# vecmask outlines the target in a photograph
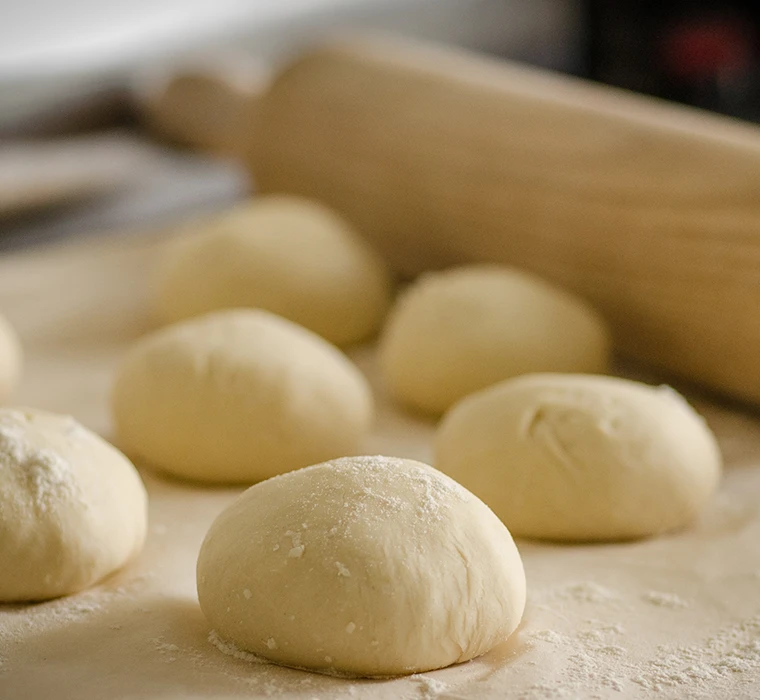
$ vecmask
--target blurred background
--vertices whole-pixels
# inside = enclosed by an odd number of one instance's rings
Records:
[[[4,0],[0,28],[0,250],[73,235],[149,227],[226,205],[250,192],[252,185],[234,157],[229,141],[239,127],[235,101],[262,89],[270,72],[305,46],[331,34],[358,28],[397,33],[441,42],[553,69],[753,121],[760,121],[760,10],[754,2],[593,0],[169,0]],[[220,101],[230,100],[223,123],[211,137],[204,106],[207,94]]]

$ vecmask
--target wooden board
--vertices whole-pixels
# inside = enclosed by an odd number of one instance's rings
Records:
[[[255,108],[249,160],[258,192],[291,192],[319,199],[343,213],[400,271],[408,273],[468,260],[506,263],[526,268],[589,299],[610,322],[616,347],[629,355],[733,396],[760,403],[760,370],[755,349],[760,343],[760,203],[760,127],[600,85],[464,52],[394,39],[373,40],[363,37],[308,51],[276,77]]]
[[[453,668],[392,681],[345,681],[226,656],[208,641],[209,630],[196,601],[194,572],[197,551],[209,523],[240,490],[198,487],[142,470],[150,495],[150,535],[143,555],[125,571],[80,595],[32,606],[0,606],[0,700],[51,698],[215,698],[470,698],[754,698],[760,678],[760,426],[753,416],[699,403],[719,437],[728,465],[722,491],[693,528],[669,536],[625,545],[561,546],[519,542],[528,575],[529,601],[523,626],[510,643],[475,661]],[[129,343],[149,328],[150,278],[160,242],[154,236],[139,236],[105,244],[91,242],[0,258],[0,308],[18,329],[26,350],[27,366],[17,403],[69,413],[107,437],[112,437],[107,397],[115,365]],[[395,410],[384,397],[376,379],[373,351],[369,346],[352,353],[377,389],[379,407],[377,425],[366,451],[428,459],[433,426]]]

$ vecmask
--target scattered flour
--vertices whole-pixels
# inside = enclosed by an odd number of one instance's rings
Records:
[[[570,583],[536,592],[536,599],[540,601],[538,607],[546,609],[554,609],[559,601],[569,601],[581,603],[606,604],[619,601],[619,595],[614,591],[602,585],[592,581]]]
[[[28,451],[20,467],[26,470],[34,501],[41,511],[45,511],[57,500],[74,498],[79,494],[70,463],[49,449],[41,449]]]
[[[17,477],[26,481],[26,488],[35,507],[45,513],[55,501],[80,498],[81,494],[73,471],[69,462],[52,450],[34,446],[25,437],[11,411],[11,416],[0,421],[0,453],[5,457],[4,466],[19,475]]]
[[[535,633],[531,637],[531,639],[535,639],[554,644],[560,644],[566,641],[566,637],[552,630],[547,629],[545,630],[541,630]]]
[[[77,594],[35,604],[18,604],[2,606],[8,610],[23,610],[27,628],[43,627],[51,623],[72,622],[108,609],[116,600],[133,597],[153,577],[146,574],[134,577],[124,584],[114,588],[104,586],[92,588]]]
[[[124,600],[134,600],[135,596],[143,589],[146,582],[151,580],[152,576],[146,574],[134,577],[119,587],[97,586],[77,594],[48,601],[29,604],[19,603],[0,605],[0,649],[10,649],[20,640],[32,638],[44,634],[48,629],[63,628],[68,624],[89,620],[98,625],[99,619],[97,615],[111,611],[115,603]],[[0,673],[4,670],[10,671],[10,662],[6,659],[4,668],[0,665]],[[107,627],[112,630],[121,629],[120,625],[111,624]],[[9,615],[6,620],[3,615]]]
[[[533,685],[525,699],[552,699],[585,697],[592,698],[601,697],[598,692],[605,691],[623,692],[625,685],[625,674],[619,660],[627,655],[627,649],[611,642],[611,637],[619,635],[622,628],[618,625],[612,625],[595,620],[590,620],[585,623],[587,628],[572,636],[564,635],[549,629],[540,630],[529,636],[528,641],[531,646],[538,644],[549,644],[559,647],[568,654],[567,662],[559,678]],[[612,596],[610,592],[606,592],[602,599],[607,600],[617,600],[617,596]],[[600,594],[598,590],[592,589],[594,595]],[[587,602],[584,594],[582,601]]]
[[[254,654],[241,650],[233,643],[221,638],[214,629],[208,634],[208,641],[224,654],[243,661],[259,664],[266,664],[269,662]]]
[[[617,594],[611,590],[594,582],[589,581],[573,584],[568,586],[563,589],[564,597],[580,602],[591,603],[605,603],[614,601],[618,599]]]
[[[688,603],[677,595],[672,593],[668,593],[655,591],[649,591],[642,596],[643,600],[657,606],[675,609],[684,608],[688,608]]]
[[[302,544],[300,532],[289,530],[285,532],[285,536],[290,538],[292,543],[287,555],[290,558],[300,558],[303,554],[306,546]]]
[[[737,675],[756,674],[760,671],[760,614],[721,631],[701,645],[674,647],[664,645],[659,647],[656,656],[641,668],[639,673],[632,677],[633,681],[647,690],[659,691],[668,689],[681,688],[692,698],[706,698],[719,697],[718,691],[732,688]],[[751,683],[753,679],[747,678],[747,682]]]
[[[622,625],[594,618],[587,619],[576,633],[568,635],[549,629],[536,630],[528,638],[529,647],[551,645],[557,649],[556,656],[566,658],[558,672],[550,679],[533,685],[524,700],[608,697],[610,692],[621,694],[621,698],[664,695],[669,698],[684,698],[704,700],[720,697],[755,697],[748,689],[748,695],[737,695],[737,688],[745,686],[749,689],[760,671],[760,613],[739,623],[721,630],[701,644],[686,646],[661,645],[641,660],[641,649],[625,647],[626,631]],[[613,592],[598,586],[574,585],[551,590],[546,595],[556,601],[570,599],[583,603],[591,601],[606,607],[612,602],[627,602]],[[651,605],[684,610],[689,604],[675,594],[651,591],[639,597]]]
[[[411,679],[419,684],[420,697],[426,700],[434,700],[449,690],[449,686],[441,680],[435,679],[429,676],[414,674]]]
[[[166,640],[162,637],[151,639],[155,649],[169,662],[173,662],[176,661],[178,654],[181,654],[181,650],[179,646],[165,641]]]

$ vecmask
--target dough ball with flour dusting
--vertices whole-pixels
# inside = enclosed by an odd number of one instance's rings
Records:
[[[633,539],[673,530],[690,522],[717,488],[721,473],[721,456],[715,438],[702,418],[678,393],[668,387],[655,387],[624,379],[598,376],[538,374],[519,377],[474,394],[456,405],[445,417],[436,436],[435,465],[480,496],[518,537],[581,541]]]
[[[414,409],[431,414],[440,414],[464,396],[509,378],[530,372],[607,372],[610,352],[609,334],[601,317],[580,298],[529,273],[496,264],[466,265],[424,275],[402,295],[392,310],[380,340],[380,364],[388,389],[397,400]]]
[[[21,374],[22,356],[21,346],[15,333],[9,323],[0,314],[0,403],[6,401],[12,394],[17,384]]]
[[[213,523],[202,546],[197,565],[198,595],[202,610],[219,635],[243,649],[280,664],[328,673],[370,677],[400,675],[439,668],[480,656],[508,638],[520,622],[525,603],[526,583],[520,556],[507,529],[479,499],[439,471],[418,462],[386,457],[341,458],[271,479],[248,489]]]
[[[112,399],[117,431],[127,450],[175,476],[211,482],[253,482],[331,458],[360,452],[373,418],[373,398],[368,383],[356,366],[340,351],[315,334],[274,314],[252,308],[218,312],[169,326],[139,340],[127,354],[117,374]]]
[[[44,600],[78,592],[120,568],[140,552],[145,538],[147,521],[147,498],[141,479],[132,464],[113,447],[69,417],[34,410],[0,408],[0,575],[0,602]]]
[[[363,340],[378,329],[390,304],[391,285],[389,273],[384,263],[339,215],[318,202],[290,195],[261,196],[198,227],[198,231],[178,240],[171,246],[159,278],[157,309],[162,320],[172,322],[216,310],[240,307],[253,307],[265,309],[306,327],[336,344],[343,345]]]

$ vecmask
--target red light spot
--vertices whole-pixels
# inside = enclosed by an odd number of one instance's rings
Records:
[[[678,78],[697,79],[713,77],[719,74],[739,70],[748,66],[752,56],[751,39],[747,30],[741,22],[723,18],[686,21],[669,32],[662,44],[662,53],[666,70]]]

